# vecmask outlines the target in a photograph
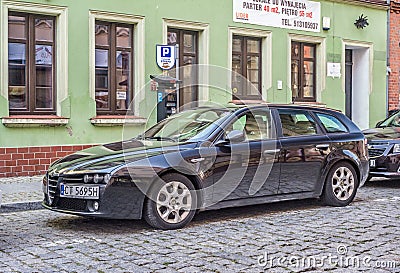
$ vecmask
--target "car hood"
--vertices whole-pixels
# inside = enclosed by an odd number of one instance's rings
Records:
[[[400,128],[396,127],[386,127],[382,128],[376,128],[368,129],[363,131],[364,134],[368,140],[382,139],[387,140],[399,140],[400,138]]]
[[[114,170],[125,165],[126,163],[163,154],[180,151],[187,149],[192,149],[196,147],[197,143],[193,142],[177,143],[178,142],[160,141],[134,140],[130,140],[128,141],[118,142],[97,146],[80,151],[67,156],[56,161],[51,165],[48,171],[50,174],[55,173],[59,175],[66,174],[75,174],[91,172],[111,173]]]

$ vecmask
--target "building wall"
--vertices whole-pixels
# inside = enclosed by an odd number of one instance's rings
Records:
[[[400,2],[396,1],[391,1],[390,12],[389,17],[390,21],[389,30],[390,28],[389,53],[389,62],[390,72],[388,84],[389,110],[399,108],[400,78]]]
[[[230,68],[231,53],[229,50],[232,32],[258,33],[267,39],[264,48],[269,55],[265,56],[268,63],[263,72],[263,91],[268,102],[283,103],[291,103],[290,76],[290,39],[309,41],[318,43],[318,104],[344,111],[345,107],[344,76],[344,49],[346,45],[366,46],[371,49],[370,56],[369,118],[367,122],[371,125],[385,117],[386,101],[386,12],[384,4],[365,4],[361,1],[347,2],[321,1],[321,17],[331,17],[331,26],[329,30],[317,33],[232,22],[232,0],[214,1],[178,0],[128,1],[118,0],[74,1],[56,0],[10,1],[1,0],[2,11],[0,15],[1,26],[0,53],[2,59],[8,42],[4,34],[7,23],[5,7],[9,5],[22,10],[37,9],[36,3],[46,7],[56,7],[62,10],[67,23],[61,36],[66,50],[60,54],[65,57],[66,71],[60,71],[66,77],[59,95],[59,104],[57,115],[67,119],[62,122],[52,119],[61,126],[48,125],[37,127],[10,127],[0,124],[0,147],[8,149],[0,149],[0,155],[14,153],[7,148],[12,148],[31,147],[78,147],[115,141],[139,134],[147,125],[155,123],[156,118],[154,110],[158,95],[147,86],[136,99],[134,113],[137,123],[129,127],[117,126],[93,126],[90,120],[96,116],[96,107],[91,88],[92,62],[94,53],[91,49],[91,16],[120,17],[135,24],[135,29],[141,33],[134,39],[140,49],[136,57],[135,70],[136,92],[150,80],[149,75],[162,73],[156,64],[155,45],[165,43],[165,25],[181,25],[185,28],[198,28],[202,34],[200,49],[200,63]],[[7,67],[3,61],[0,70],[0,116],[5,124],[9,118],[7,95]],[[199,96],[213,102],[228,103],[231,99],[230,93],[223,93],[203,88]],[[326,77],[326,62],[341,63],[342,76],[338,78]],[[362,14],[367,15],[370,25],[363,29],[357,29],[353,22]],[[277,88],[277,81],[283,81],[283,90]],[[149,124],[144,126],[143,120]],[[6,173],[11,169],[3,169]]]

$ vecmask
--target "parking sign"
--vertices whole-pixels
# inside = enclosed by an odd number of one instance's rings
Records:
[[[174,67],[175,65],[175,61],[176,57],[175,52],[175,46],[165,45],[157,45],[156,48],[156,58],[157,64],[160,68],[164,70],[168,70]]]

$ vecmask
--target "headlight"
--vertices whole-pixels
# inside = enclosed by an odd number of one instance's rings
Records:
[[[395,144],[393,147],[393,153],[400,153],[400,144]]]
[[[86,174],[88,175],[84,175],[84,183],[97,183],[95,184],[102,183],[108,183],[110,179],[110,175],[108,174],[97,174],[91,175],[93,174]]]

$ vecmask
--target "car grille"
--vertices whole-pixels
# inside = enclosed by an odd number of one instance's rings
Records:
[[[79,177],[63,177],[62,179],[62,183],[66,184],[71,183],[83,183],[83,177],[81,176],[77,176]]]
[[[369,156],[370,158],[379,157],[383,155],[386,149],[387,148],[379,148],[377,149],[370,149],[368,150]]]
[[[86,210],[87,205],[87,201],[86,200],[70,198],[59,198],[57,202],[57,208],[62,209],[72,210],[77,211],[82,211]]]
[[[58,180],[58,176],[48,176],[48,192],[49,202],[50,206],[52,204],[56,193]]]

